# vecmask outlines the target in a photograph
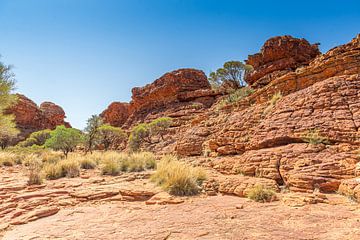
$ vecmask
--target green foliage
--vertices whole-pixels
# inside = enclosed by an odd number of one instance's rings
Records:
[[[165,135],[168,129],[172,124],[172,119],[168,117],[162,117],[157,119],[156,119],[149,123],[149,126],[151,135],[159,135],[164,141],[164,133]]]
[[[12,95],[11,92],[14,88],[15,80],[14,75],[11,71],[11,66],[7,66],[0,62],[0,146],[3,150],[8,146],[12,139],[16,137],[19,132],[16,128],[14,121],[14,117],[10,115],[4,114],[4,111],[12,105],[16,100],[16,96]]]
[[[3,115],[0,111],[0,148],[4,150],[19,133],[19,131],[16,127],[16,125],[14,122],[14,117],[11,115]]]
[[[238,89],[234,91],[227,96],[223,99],[222,100],[219,104],[220,107],[222,107],[226,105],[233,104],[250,95],[255,92],[254,91],[252,88],[248,87],[244,87],[239,89]]]
[[[163,117],[154,120],[148,124],[144,123],[139,124],[133,128],[130,134],[129,141],[128,141],[130,149],[133,151],[138,151],[140,148],[142,143],[146,142],[147,143],[152,144],[153,142],[153,137],[158,136],[163,140],[164,140],[164,136],[166,133],[168,129],[172,124],[172,119],[167,117]]]
[[[271,201],[275,197],[275,193],[273,190],[265,188],[263,185],[256,185],[250,189],[249,190],[246,195],[249,198],[255,201],[260,202],[267,202]]]
[[[131,132],[130,135],[128,143],[131,150],[134,151],[138,151],[140,148],[142,142],[152,143],[151,138],[151,134],[149,125],[145,123],[141,123],[134,127]]]
[[[118,149],[121,144],[122,143],[126,140],[127,136],[127,135],[121,128],[110,126],[112,125],[104,124],[98,128],[98,134],[99,144],[102,144],[107,151],[109,148]]]
[[[34,132],[25,140],[19,143],[18,146],[23,147],[30,147],[34,145],[41,146],[45,144],[46,140],[50,138],[51,136],[51,130],[47,129],[39,131],[35,132]]]
[[[243,78],[245,73],[252,70],[252,66],[241,63],[243,62],[237,61],[229,61],[224,63],[223,68],[220,68],[215,71],[217,72],[211,72],[209,77],[209,81],[211,85],[215,88],[217,88],[221,86],[226,88],[235,89],[242,88],[240,87],[246,86],[246,84]]]
[[[45,141],[45,147],[54,149],[55,150],[59,150],[63,152],[65,156],[66,158],[68,154],[68,153],[73,151],[79,144],[83,142],[83,136],[80,130],[79,130],[72,128],[67,128],[64,126],[57,126],[56,129],[51,132],[51,137]]]
[[[303,141],[308,143],[311,144],[315,145],[320,144],[329,144],[329,140],[325,137],[320,134],[319,130],[315,129],[312,129],[302,134],[301,137]]]
[[[169,156],[164,156],[160,162],[157,166],[157,171],[151,176],[151,180],[160,186],[171,194],[183,196],[184,195],[193,195],[199,193],[201,184],[207,177],[205,171],[200,168],[195,168],[181,162],[179,162],[175,156],[167,155]]]
[[[85,136],[86,152],[94,150],[93,149],[97,144],[99,133],[99,129],[103,122],[102,118],[98,115],[92,115],[87,121],[87,125],[85,129],[84,128]]]

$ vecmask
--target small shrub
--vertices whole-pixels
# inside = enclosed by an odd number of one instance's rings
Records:
[[[303,141],[308,143],[311,144],[315,145],[320,144],[329,144],[329,142],[327,138],[322,136],[321,135],[319,131],[320,130],[313,129],[315,130],[310,130],[305,133],[303,133],[301,137]]]
[[[250,189],[249,190],[246,195],[249,198],[255,201],[260,202],[268,202],[272,200],[275,196],[275,192],[273,190],[265,188],[264,186],[260,185],[256,185]]]
[[[278,101],[282,98],[282,96],[281,92],[278,92],[274,94],[269,101],[269,105],[265,108],[264,113],[265,115],[269,113],[274,107]]]
[[[74,159],[68,158],[70,159],[63,160],[56,164],[59,166],[61,172],[61,176],[63,177],[67,176],[66,177],[72,178],[77,177],[80,175],[80,165],[76,159]]]
[[[102,161],[101,169],[101,173],[104,175],[110,175],[115,176],[119,174],[120,172],[120,166],[119,162],[115,159],[106,159]]]
[[[83,169],[94,169],[97,165],[95,161],[89,158],[82,158],[78,161],[80,162],[80,167]]]
[[[49,151],[43,151],[40,155],[43,161],[43,162],[48,163],[56,163],[63,159],[63,154],[61,152]]]
[[[42,184],[43,180],[43,177],[41,173],[42,165],[42,161],[38,158],[34,158],[33,160],[29,162],[29,177],[28,184],[31,185],[38,185]]]
[[[45,164],[42,171],[43,171],[44,176],[46,179],[53,180],[63,177],[61,169],[59,165],[54,163],[47,163],[49,164]]]
[[[206,175],[204,171],[203,171],[198,168],[194,168],[178,161],[176,157],[172,156],[164,156],[160,162],[157,167],[157,171],[152,175],[151,180],[160,186],[171,194],[180,196],[187,195],[193,195],[197,194],[200,190],[200,186],[202,181],[206,179]]]
[[[155,156],[153,153],[147,152],[142,152],[138,153],[134,153],[130,155],[129,162],[130,167],[131,169],[131,165],[139,166],[137,167],[142,170],[139,171],[146,169],[154,169],[156,166],[156,161]]]
[[[4,152],[0,152],[0,166],[11,166],[15,165],[15,164],[17,160],[17,155],[13,153]]]

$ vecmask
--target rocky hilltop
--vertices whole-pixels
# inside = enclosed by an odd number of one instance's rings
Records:
[[[358,152],[360,141],[359,135],[360,117],[360,34],[350,42],[334,48],[322,55],[318,49],[318,44],[311,44],[304,39],[299,39],[288,36],[275,37],[266,41],[259,53],[249,56],[246,62],[254,67],[254,71],[246,75],[245,81],[254,89],[254,93],[233,104],[223,106],[218,104],[224,97],[224,93],[212,90],[204,73],[193,69],[182,69],[165,74],[153,83],[141,88],[134,88],[131,103],[113,103],[101,114],[107,123],[127,129],[139,122],[146,122],[161,116],[172,117],[175,122],[166,141],[149,147],[159,152],[174,152],[185,157],[198,156],[197,160],[221,173],[230,175],[239,174],[266,179],[279,186],[287,186],[290,190],[306,192],[311,192],[316,189],[322,192],[332,192],[346,188],[354,189],[357,185],[345,183],[358,176]],[[309,144],[304,138],[304,134],[315,132],[325,139],[324,144]],[[234,193],[234,189],[227,183],[222,191],[226,193]],[[276,101],[270,100],[277,94]],[[222,185],[218,182],[216,191]]]
[[[12,114],[15,116],[15,120],[17,127],[20,131],[18,141],[24,139],[28,136],[33,132],[45,129],[53,129],[59,125],[65,125],[70,127],[69,123],[65,121],[66,116],[64,110],[59,106],[51,102],[44,102],[39,106],[31,100],[25,96],[20,94],[16,94],[17,98],[17,103],[7,110],[7,114]]]

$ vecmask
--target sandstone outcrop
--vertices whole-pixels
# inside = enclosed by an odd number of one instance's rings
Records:
[[[182,155],[189,156],[206,154],[212,156],[228,156],[217,159],[212,158],[213,168],[224,174],[233,174],[240,173],[249,176],[273,179],[280,185],[286,185],[290,190],[308,192],[318,189],[322,192],[332,192],[337,191],[342,180],[354,178],[357,174],[356,167],[359,161],[356,151],[360,144],[360,134],[359,130],[360,122],[360,34],[349,43],[330,50],[325,54],[318,56],[310,62],[305,62],[295,70],[290,68],[278,76],[272,78],[263,87],[259,88],[252,94],[236,103],[220,108],[215,105],[205,113],[207,117],[188,127],[178,139],[176,146],[177,153]],[[315,130],[318,135],[314,138],[321,138],[324,144],[315,145],[306,143],[306,134]],[[196,130],[206,128],[210,134],[204,136],[199,136]],[[254,69],[269,68],[265,60],[263,65],[256,65]],[[271,100],[274,95],[279,92],[277,100]]]
[[[255,85],[259,87],[266,85],[273,79],[302,66],[306,65],[318,55],[320,54],[317,43],[312,45],[306,40],[302,39],[294,38],[288,35],[284,36],[274,37],[266,41],[261,49],[260,53],[248,56],[247,64],[253,66],[254,70],[247,74],[245,80],[250,85]]]
[[[353,178],[358,175],[356,168],[359,161],[356,151],[360,143],[360,34],[350,42],[332,49],[321,55],[316,44],[312,45],[304,39],[298,39],[287,36],[271,38],[264,45],[260,53],[249,56],[247,63],[253,65],[254,71],[246,75],[246,81],[256,90],[251,94],[241,99],[237,102],[226,105],[217,104],[222,98],[223,93],[211,90],[205,75],[200,71],[189,69],[182,69],[166,74],[152,84],[133,90],[133,99],[129,106],[129,116],[123,127],[127,128],[138,122],[148,121],[155,118],[165,116],[174,118],[175,122],[167,141],[151,146],[152,151],[169,153],[175,152],[181,156],[208,156],[211,162],[206,164],[221,173],[231,175],[241,173],[250,177],[265,178],[285,186],[294,191],[309,192],[316,190],[323,192],[336,192],[343,180]],[[312,132],[317,132],[315,138],[321,138],[320,144],[309,144],[304,136]]]
[[[70,124],[64,120],[66,118],[64,110],[59,106],[53,103],[49,102],[45,102],[38,106],[31,100],[25,96],[20,94],[16,94],[17,98],[17,102],[5,112],[9,114],[13,114],[15,116],[15,120],[17,127],[20,131],[18,141],[23,139],[30,135],[33,132],[45,129],[53,129],[59,125],[65,125],[70,127]]]
[[[126,122],[129,117],[130,113],[129,108],[130,105],[127,103],[118,102],[114,102],[109,105],[107,109],[103,111],[100,115],[103,118],[104,122],[116,127],[120,127]]]
[[[190,120],[186,118],[194,113],[199,113],[200,109],[205,109],[212,106],[217,96],[221,95],[221,92],[212,90],[210,85],[204,72],[194,69],[180,69],[165,74],[154,82],[143,87],[137,87],[132,89],[132,99],[129,104],[116,102],[112,103],[101,115],[106,123],[119,127],[123,126],[128,128],[137,123],[151,120],[161,116],[167,116],[179,119],[180,122]]]

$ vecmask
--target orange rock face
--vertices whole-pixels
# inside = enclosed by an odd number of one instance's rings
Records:
[[[128,103],[114,102],[109,105],[107,109],[103,111],[100,115],[103,118],[104,122],[116,127],[121,127],[127,120],[130,114],[129,110],[129,106],[130,106]]]
[[[206,152],[211,156],[225,156],[218,159],[213,159],[213,168],[225,174],[241,173],[248,176],[272,179],[281,185],[286,185],[290,190],[308,192],[318,189],[322,192],[332,192],[337,191],[342,180],[356,177],[358,173],[356,169],[359,161],[356,150],[360,147],[360,134],[359,130],[360,122],[360,35],[347,44],[337,47],[294,70],[290,68],[278,76],[272,75],[270,81],[261,82],[266,86],[257,85],[258,89],[251,95],[230,106],[223,107],[220,111],[214,107],[206,113],[207,117],[190,127],[179,136],[175,148],[180,155],[201,155]],[[266,72],[271,72],[272,65],[263,59],[267,54],[271,56],[272,50],[264,50],[264,54],[250,57],[250,62],[259,57],[253,77],[262,69]],[[317,145],[305,143],[304,135],[311,130],[317,130],[320,136],[327,141],[328,145],[321,144]],[[270,99],[276,92],[281,92],[282,96],[276,101],[271,103]],[[207,128],[209,134],[205,136],[197,134],[197,129]],[[290,49],[289,57],[297,52]],[[299,45],[310,45],[300,40]],[[308,57],[311,52],[304,51]],[[278,55],[270,60],[278,59]]]
[[[181,116],[190,115],[195,111],[199,109],[209,108],[214,102],[216,97],[222,93],[212,90],[206,76],[203,71],[192,69],[180,69],[165,74],[154,82],[143,87],[137,87],[132,89],[132,99],[131,104],[115,102],[110,105],[101,115],[106,123],[119,127],[123,126],[127,128],[138,122],[144,122],[162,116],[167,116],[175,118],[181,118]]]
[[[65,122],[65,113],[63,109],[59,106],[55,104],[50,102],[46,102],[42,103],[39,107],[31,100],[23,95],[17,94],[18,99],[16,104],[7,110],[7,114],[13,114],[18,128],[21,132],[18,140],[21,140],[25,138],[33,132],[45,129],[53,129],[59,125],[65,125],[70,127],[69,123]]]
[[[257,86],[257,87],[266,85],[273,79],[294,70],[300,66],[306,65],[320,53],[316,44],[311,45],[309,42],[304,39],[292,38],[294,37],[288,36],[282,36],[271,38],[265,42],[261,50],[261,52],[253,55],[249,55],[246,63],[253,66],[254,70],[248,74],[245,79],[248,84]]]

